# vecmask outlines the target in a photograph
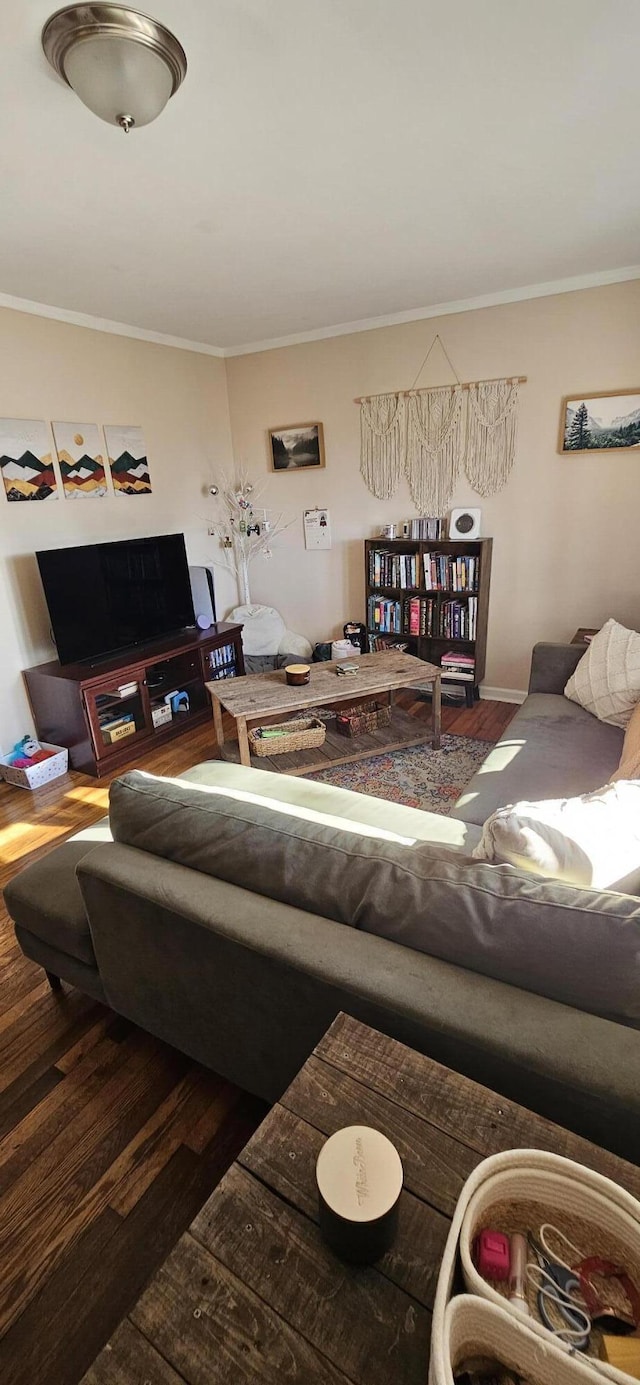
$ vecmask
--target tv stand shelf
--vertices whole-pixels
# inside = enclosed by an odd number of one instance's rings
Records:
[[[205,631],[192,630],[146,644],[96,662],[61,665],[56,659],[25,670],[24,676],[39,739],[69,748],[71,768],[99,777],[110,773],[153,744],[172,739],[190,727],[211,720],[211,707],[204,683],[220,676],[230,677],[244,675],[241,624],[218,622]],[[172,710],[170,717],[154,725],[160,709],[168,706],[167,697],[182,692],[181,710]]]

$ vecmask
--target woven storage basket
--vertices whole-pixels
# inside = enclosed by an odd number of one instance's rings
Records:
[[[551,1343],[545,1342],[512,1314],[473,1295],[462,1294],[452,1300],[446,1307],[439,1365],[438,1385],[454,1385],[455,1376],[459,1374],[465,1363],[486,1361],[496,1362],[525,1380],[530,1385],[595,1385],[602,1384],[602,1375],[582,1358],[571,1357]]]
[[[388,726],[391,721],[391,707],[386,703],[371,702],[342,709],[336,715],[336,729],[345,736],[352,737],[373,732],[381,727]]]
[[[275,723],[264,729],[281,731],[285,733],[276,737],[262,737],[258,734],[262,728],[254,728],[247,733],[251,752],[259,757],[271,757],[281,754],[319,747],[323,744],[326,736],[326,726],[319,718],[308,716],[281,723]]]
[[[463,1188],[453,1218],[442,1261],[434,1305],[431,1367],[431,1385],[449,1385],[449,1378],[444,1371],[443,1338],[446,1309],[451,1296],[455,1269],[459,1257],[467,1290],[490,1303],[513,1320],[515,1329],[536,1335],[547,1346],[566,1356],[570,1348],[547,1330],[536,1317],[522,1318],[501,1293],[479,1275],[472,1261],[472,1243],[479,1229],[493,1225],[501,1230],[501,1218],[509,1223],[504,1229],[537,1231],[542,1222],[553,1222],[586,1254],[596,1253],[624,1263],[633,1281],[640,1281],[640,1203],[612,1181],[568,1159],[538,1150],[518,1149],[493,1156],[478,1165]],[[633,1385],[631,1377],[593,1356],[575,1356],[595,1381],[612,1380],[622,1385]]]

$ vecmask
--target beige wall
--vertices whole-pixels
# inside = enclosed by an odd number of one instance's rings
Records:
[[[9,748],[31,725],[20,672],[25,667],[55,655],[48,634],[48,619],[33,551],[37,549],[147,534],[184,531],[191,562],[210,561],[213,549],[205,534],[209,516],[205,490],[216,468],[230,463],[230,440],[224,361],[215,358],[89,330],[6,310],[0,312],[0,416],[140,424],[145,429],[153,488],[151,496],[70,500],[22,504],[8,503],[0,493],[0,637],[2,652],[0,687],[0,744]],[[235,597],[222,577],[217,584],[222,608]],[[76,594],[76,600],[87,602],[87,619],[91,618],[91,592]]]
[[[391,501],[379,502],[368,492],[359,474],[359,411],[352,401],[354,396],[410,386],[436,332],[440,334],[463,380],[522,374],[529,378],[522,388],[517,461],[504,492],[482,502],[462,478],[453,504],[482,504],[484,534],[495,537],[486,686],[525,690],[531,648],[536,639],[567,640],[579,625],[596,625],[610,615],[640,629],[640,455],[636,452],[562,458],[556,451],[561,397],[565,394],[640,386],[640,283],[633,282],[381,329],[227,360],[227,378],[235,459],[263,478],[267,475],[266,430],[274,426],[320,419],[324,422],[327,466],[323,472],[271,475],[269,502],[282,505],[296,521],[279,542],[271,562],[255,564],[251,596],[280,608],[288,625],[318,640],[336,632],[346,618],[363,619],[364,595],[362,540],[377,533],[382,523],[410,517],[412,508],[405,482]],[[307,554],[302,540],[302,509],[317,504],[331,507],[333,551]],[[436,347],[420,384],[450,383],[446,363]]]

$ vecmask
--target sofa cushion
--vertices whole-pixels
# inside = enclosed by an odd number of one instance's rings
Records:
[[[640,892],[640,782],[620,781],[606,785],[593,793],[570,799],[548,800],[535,803],[522,802],[499,809],[485,823],[481,841],[472,852],[474,859],[503,863],[582,887]]]
[[[461,853],[295,805],[220,784],[198,787],[133,771],[111,785],[111,820],[114,840],[296,907],[387,938],[411,948],[596,1013],[640,1024],[640,903],[627,895],[601,894],[519,874],[511,868],[477,864]]]
[[[28,866],[5,886],[4,897],[9,913],[15,924],[52,948],[95,968],[96,962],[87,916],[76,876],[76,866],[98,843],[111,840],[108,818],[104,818],[71,839],[59,845],[41,859]]]
[[[633,712],[626,729],[620,762],[617,771],[611,776],[614,781],[621,779],[628,780],[640,779],[640,700]]]
[[[482,826],[488,817],[502,806],[522,800],[533,801],[550,798],[573,797],[596,789],[609,781],[618,765],[623,742],[623,733],[619,728],[607,725],[564,696],[547,693],[531,693],[454,806],[452,817]]]
[[[565,687],[565,695],[606,723],[626,728],[633,710],[640,699],[640,634],[626,628],[610,618],[593,638]]]
[[[445,816],[307,779],[216,760],[201,763],[180,776],[181,780],[192,783],[222,787],[243,794],[250,792],[259,800],[265,798],[271,803],[281,803],[326,814],[333,818],[343,818],[375,828],[380,828],[422,841],[429,842],[469,853],[482,836],[479,828]]]

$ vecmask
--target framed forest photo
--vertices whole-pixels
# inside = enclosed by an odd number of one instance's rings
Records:
[[[640,447],[640,389],[629,391],[619,391],[565,397],[562,402],[558,451],[562,453],[615,450]]]
[[[272,471],[277,472],[291,472],[311,468],[325,467],[323,431],[322,423],[315,423],[293,425],[269,431],[269,446]]]

